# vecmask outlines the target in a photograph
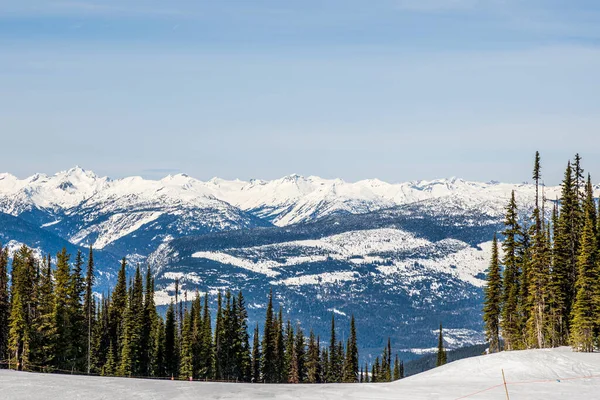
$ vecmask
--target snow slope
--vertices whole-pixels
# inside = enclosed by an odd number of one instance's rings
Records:
[[[155,381],[146,380],[24,373],[0,370],[0,384],[3,398],[28,400],[63,399],[113,400],[120,399],[244,399],[249,400],[269,398],[275,400],[302,399],[306,400],[373,399],[383,400],[410,399],[504,399],[505,395],[502,383],[502,369],[504,369],[511,399],[578,400],[597,398],[600,388],[600,356],[596,354],[574,353],[567,348],[508,352],[465,359],[389,384],[272,385],[219,383]]]

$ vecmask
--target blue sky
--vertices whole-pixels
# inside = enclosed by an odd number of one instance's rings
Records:
[[[199,178],[274,178],[293,173],[355,180],[376,177],[393,182],[454,176],[475,180],[528,181],[534,150],[541,150],[547,184],[559,183],[567,159],[578,151],[583,155],[586,169],[600,178],[600,5],[597,1],[511,0],[225,0],[217,1],[93,0],[0,0],[0,133],[3,147],[0,169],[20,176],[66,169],[76,164],[109,176],[141,175],[154,178],[182,171]]]

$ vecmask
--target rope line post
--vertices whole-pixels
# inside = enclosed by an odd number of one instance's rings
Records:
[[[506,394],[506,396],[507,400],[510,400],[509,395],[509,394],[506,381],[505,376],[504,370],[502,368],[502,374],[504,386]]]

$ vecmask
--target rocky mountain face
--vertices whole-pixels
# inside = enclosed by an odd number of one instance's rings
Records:
[[[40,174],[21,180],[9,174],[0,174],[0,240],[14,249],[24,242],[42,253],[54,253],[66,246],[71,253],[92,246],[97,254],[99,292],[106,291],[113,281],[119,258],[126,256],[131,264],[150,265],[156,273],[157,303],[167,305],[174,296],[175,278],[189,299],[196,290],[213,293],[228,288],[245,291],[251,321],[263,316],[266,297],[271,288],[288,317],[326,337],[332,312],[340,319],[342,337],[351,313],[356,316],[364,352],[376,354],[390,335],[396,349],[404,351],[407,358],[430,350],[436,346],[435,328],[443,321],[450,348],[482,341],[480,316],[482,289],[493,233],[501,230],[503,210],[513,189],[522,208],[532,207],[535,191],[533,185],[467,182],[459,178],[391,184],[377,180],[350,182],[294,175],[271,181],[229,181],[216,178],[203,182],[182,174],[154,181],[136,177],[114,180],[77,167],[51,176]],[[561,188],[544,188],[545,198],[556,199]]]

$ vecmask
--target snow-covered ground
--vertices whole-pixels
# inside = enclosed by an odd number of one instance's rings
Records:
[[[546,400],[569,399],[589,399],[598,398],[600,391],[600,354],[573,353],[567,347],[549,350],[534,350],[502,353],[466,359],[390,384],[287,385],[232,384],[220,383],[180,382],[23,373],[0,370],[0,398],[32,400],[43,399],[85,399],[90,400],[111,399],[248,399],[297,399],[314,400],[343,399],[381,399],[506,399],[505,390],[502,384],[502,368],[505,372],[511,399],[542,399]]]

